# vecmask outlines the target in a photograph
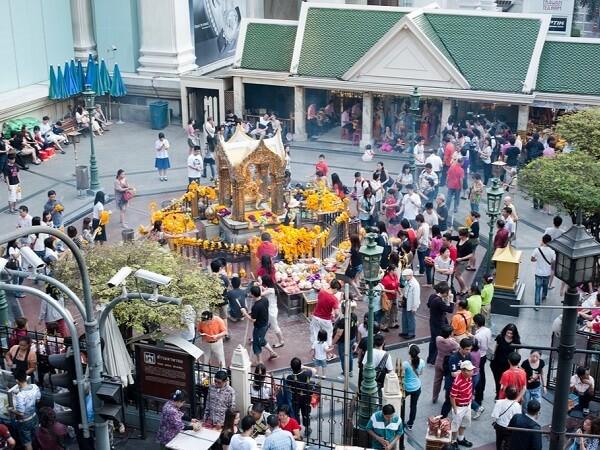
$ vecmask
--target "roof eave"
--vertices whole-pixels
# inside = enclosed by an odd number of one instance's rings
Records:
[[[551,17],[548,15],[539,16],[540,26],[535,45],[531,56],[528,70],[523,85],[522,92],[526,93],[530,93],[534,90],[536,86],[540,62],[544,45],[547,37]]]

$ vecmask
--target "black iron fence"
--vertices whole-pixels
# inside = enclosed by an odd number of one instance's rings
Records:
[[[575,374],[576,368],[580,366],[589,368],[591,377],[596,381],[593,401],[600,402],[600,383],[597,382],[600,380],[600,354],[582,353],[576,351],[572,363],[572,374]],[[575,348],[581,350],[600,352],[600,335],[583,331],[576,331]],[[548,364],[547,383],[548,388],[555,388],[559,359],[557,351],[551,351]],[[558,348],[560,338],[553,333],[551,347]]]

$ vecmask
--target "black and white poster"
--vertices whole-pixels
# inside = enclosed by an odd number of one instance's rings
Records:
[[[246,0],[192,0],[193,37],[195,44],[196,64],[201,68],[209,66],[211,70],[219,67],[219,62],[223,60],[223,65],[234,56],[241,22],[242,18],[246,15]]]

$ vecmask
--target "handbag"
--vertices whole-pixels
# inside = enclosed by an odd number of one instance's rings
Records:
[[[383,311],[390,311],[392,306],[392,302],[388,295],[385,291],[382,291],[381,296],[381,307]]]
[[[123,199],[126,201],[130,201],[134,196],[134,195],[133,191],[129,190],[128,190],[123,193]]]
[[[492,361],[493,360],[495,356],[495,352],[497,344],[497,342],[495,341],[493,341],[493,345],[488,347],[486,351],[486,358],[488,361]]]

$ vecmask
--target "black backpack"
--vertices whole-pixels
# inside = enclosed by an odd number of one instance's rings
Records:
[[[379,388],[383,388],[385,378],[388,372],[388,370],[386,367],[387,360],[389,356],[390,355],[386,352],[385,354],[375,369],[376,373],[376,381]]]

